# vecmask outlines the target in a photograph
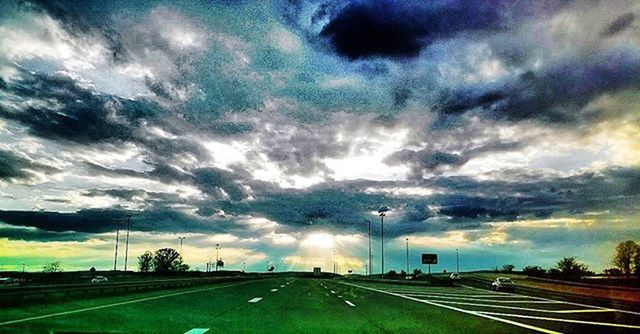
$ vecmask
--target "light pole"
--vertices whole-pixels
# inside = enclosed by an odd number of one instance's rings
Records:
[[[456,250],[456,273],[459,273],[459,255],[457,247]]]
[[[368,275],[368,268],[366,263],[365,266],[365,274]]]
[[[368,225],[368,258],[369,264],[368,268],[367,275],[371,275],[372,268],[372,262],[371,243],[371,222],[370,220],[366,220],[366,222]]]
[[[216,244],[216,264],[215,266],[217,272],[218,270],[219,256],[219,252],[220,248],[219,244]]]
[[[128,242],[129,240],[130,222],[131,215],[126,215],[127,221],[127,230],[126,239],[125,258],[125,263],[124,268],[125,272],[127,271],[128,255]]]
[[[409,240],[410,239],[406,238],[406,265],[407,271],[406,269],[407,276],[409,273]]]
[[[246,262],[243,262],[243,273],[246,272]]]
[[[24,274],[25,270],[25,263],[22,263],[22,271]]]
[[[117,255],[118,251],[119,233],[119,225],[122,220],[123,219],[115,219],[114,222],[115,222],[117,227],[116,234],[115,252],[114,261],[114,266],[113,270],[116,271],[117,269]]]
[[[378,212],[381,219],[381,278],[384,278],[384,216],[386,215],[384,211]]]
[[[333,262],[333,273],[336,274],[336,268],[335,253],[335,249],[332,250],[333,254],[332,260]]]
[[[180,247],[179,250],[180,256],[182,256],[182,252],[183,240],[186,238],[184,237],[178,237],[180,243]]]

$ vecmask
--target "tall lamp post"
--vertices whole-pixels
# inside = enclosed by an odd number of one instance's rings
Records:
[[[116,271],[117,269],[117,263],[119,236],[119,225],[121,221],[124,221],[121,219],[114,219],[114,223],[115,222],[117,227],[116,234],[115,252],[114,259],[114,266],[113,270]]]
[[[379,214],[381,221],[381,278],[384,278],[384,218],[386,214],[385,211],[380,211]]]
[[[406,269],[407,276],[409,273],[409,240],[410,239],[406,238],[406,265],[407,271]]]
[[[128,248],[129,236],[131,220],[131,215],[126,215],[127,221],[127,231],[126,238],[125,257],[125,263],[124,268],[125,272],[127,271],[128,257]]]
[[[187,237],[178,237],[180,244],[179,250],[180,256],[182,256],[182,252],[183,240]]]
[[[216,263],[215,267],[216,271],[218,271],[219,255],[220,245],[218,244],[216,244]]]
[[[456,272],[459,273],[459,255],[457,247],[456,250]]]
[[[366,222],[368,225],[368,263],[369,261],[368,270],[366,273],[367,275],[371,275],[372,268],[372,262],[371,243],[371,222],[370,220],[366,220]]]

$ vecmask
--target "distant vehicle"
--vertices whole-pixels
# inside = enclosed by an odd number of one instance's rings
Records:
[[[108,282],[108,279],[106,277],[102,276],[97,276],[91,280],[91,283],[98,284],[96,283]]]
[[[515,289],[515,285],[511,280],[510,278],[504,277],[498,277],[491,285],[491,290],[496,291],[512,291],[512,293]]]
[[[4,277],[0,278],[0,287],[18,286],[19,284],[19,280],[14,278],[7,277]]]
[[[450,275],[450,279],[453,280],[459,280],[463,277],[458,273],[453,273]]]

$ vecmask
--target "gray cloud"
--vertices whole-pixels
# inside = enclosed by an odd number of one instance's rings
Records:
[[[33,171],[46,173],[47,174],[54,174],[62,171],[58,169],[41,164],[19,156],[9,151],[0,149],[0,180],[10,181],[15,180],[28,180],[35,177]]]

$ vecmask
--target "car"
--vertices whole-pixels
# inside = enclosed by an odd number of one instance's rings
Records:
[[[6,277],[1,277],[0,280],[0,287],[4,287],[17,286],[19,285],[19,280],[14,278]]]
[[[515,285],[510,278],[504,277],[499,277],[495,279],[495,280],[491,285],[491,290],[496,291],[512,291],[512,293],[515,289]]]
[[[453,280],[459,280],[463,277],[458,273],[453,273],[450,275],[450,279]]]
[[[102,276],[95,276],[91,281],[91,283],[95,284],[104,282],[108,282],[108,279],[106,277]]]

